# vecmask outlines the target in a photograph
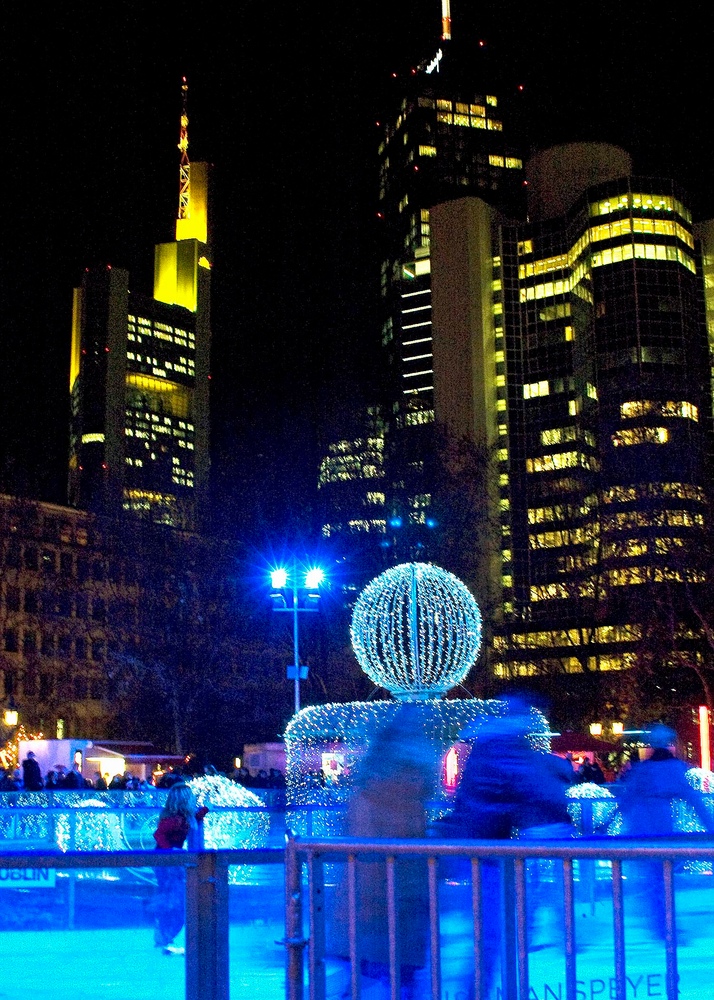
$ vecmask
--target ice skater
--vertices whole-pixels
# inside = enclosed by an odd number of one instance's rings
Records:
[[[155,918],[154,942],[156,947],[162,948],[164,955],[184,954],[186,949],[173,945],[174,940],[183,927],[185,919],[185,869],[180,865],[154,868],[157,882],[157,890],[152,907]],[[189,836],[197,832],[208,810],[206,806],[198,807],[194,794],[188,785],[181,783],[173,786],[169,792],[154,835],[157,850],[181,850]]]
[[[707,832],[714,832],[714,822],[707,808],[703,795],[690,784],[686,777],[689,765],[677,758],[675,752],[677,737],[673,730],[658,723],[648,732],[647,743],[651,749],[650,755],[630,770],[623,782],[620,803],[624,835],[643,837],[671,837],[681,834],[675,823],[675,806],[683,801],[692,809],[698,820]],[[659,861],[638,861],[625,864],[629,877],[626,888],[631,905],[637,911],[652,936],[659,940],[665,940],[666,922],[663,867]]]
[[[399,839],[426,837],[426,805],[434,791],[438,775],[439,753],[425,735],[418,711],[412,706],[402,706],[388,725],[378,733],[358,767],[354,793],[348,805],[347,834],[352,837]],[[419,995],[418,974],[427,960],[429,917],[426,862],[422,859],[402,858],[397,865],[397,944],[403,1000],[412,1000]],[[390,970],[390,950],[388,926],[387,874],[384,860],[371,859],[357,862],[356,902],[357,952],[362,974],[388,985]],[[345,959],[349,956],[349,913],[347,880],[345,876],[336,890],[333,952]]]

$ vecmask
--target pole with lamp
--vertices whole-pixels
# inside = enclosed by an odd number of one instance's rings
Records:
[[[272,588],[270,598],[274,611],[291,614],[293,619],[293,663],[287,666],[287,677],[294,680],[294,708],[296,715],[300,710],[300,681],[308,677],[308,666],[300,666],[299,651],[299,614],[317,612],[321,596],[320,587],[324,580],[324,571],[318,567],[312,567],[303,571],[304,581],[302,587],[298,583],[300,572],[296,559],[293,559],[290,571],[282,567],[270,572]]]

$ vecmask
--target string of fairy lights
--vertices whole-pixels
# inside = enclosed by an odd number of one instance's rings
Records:
[[[430,564],[411,563],[394,566],[381,574],[364,589],[355,605],[351,627],[352,644],[360,666],[374,683],[389,690],[395,698],[411,700],[421,697],[439,697],[461,682],[477,659],[481,643],[481,616],[477,603],[465,585],[451,573]]]

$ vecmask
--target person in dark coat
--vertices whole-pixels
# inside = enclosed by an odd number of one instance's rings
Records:
[[[620,807],[623,822],[622,835],[645,837],[671,837],[681,834],[675,823],[675,809],[680,802],[688,805],[706,831],[714,832],[714,822],[708,810],[703,796],[688,781],[686,775],[689,765],[675,757],[676,733],[665,725],[657,724],[649,731],[647,742],[652,749],[649,757],[641,761],[628,772],[622,784]],[[634,909],[639,911],[640,917],[653,937],[664,941],[666,929],[663,868],[659,861],[639,861],[624,864],[628,876],[626,887]]]
[[[535,748],[532,742],[535,719],[530,707],[518,699],[511,699],[504,715],[486,717],[467,728],[460,738],[474,741],[455,798],[451,820],[454,836],[490,840],[518,838],[546,839],[572,836],[573,831],[567,808],[566,791],[570,783],[569,764]],[[482,865],[483,917],[483,974],[487,993],[493,984],[500,945],[500,919],[494,917],[499,911],[502,892],[499,863],[485,861]],[[529,944],[532,949],[557,943],[557,925],[562,926],[562,893],[539,882],[536,865],[530,868],[530,894],[533,904],[529,911]],[[465,968],[466,983],[473,983],[473,968]]]
[[[27,756],[22,763],[23,777],[24,790],[35,791],[43,790],[44,786],[40,767],[33,751],[29,751]]]
[[[75,762],[71,770],[66,773],[61,780],[60,787],[69,790],[81,789],[85,787],[84,779],[81,773],[81,768],[79,763]]]

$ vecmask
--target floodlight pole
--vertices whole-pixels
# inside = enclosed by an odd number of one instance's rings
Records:
[[[293,629],[294,667],[295,671],[294,684],[294,709],[296,715],[300,710],[300,672],[299,649],[299,627],[298,623],[299,617],[297,576],[297,561],[293,557],[292,572],[293,608]]]
[[[299,614],[305,612],[316,612],[318,608],[300,605],[300,590],[306,590],[308,600],[312,597],[319,599],[319,592],[311,595],[309,592],[312,588],[308,586],[300,587],[298,580],[298,562],[297,557],[293,556],[290,565],[291,581],[286,580],[279,586],[273,585],[277,591],[274,596],[282,596],[282,606],[274,606],[273,611],[292,614],[293,622],[293,664],[288,666],[287,670],[288,680],[293,675],[294,683],[294,710],[296,714],[301,710],[300,688],[301,672],[299,654]],[[315,585],[315,590],[319,591],[319,580]],[[305,672],[302,676],[307,677],[307,666]],[[288,571],[284,569],[283,573],[287,576]]]

